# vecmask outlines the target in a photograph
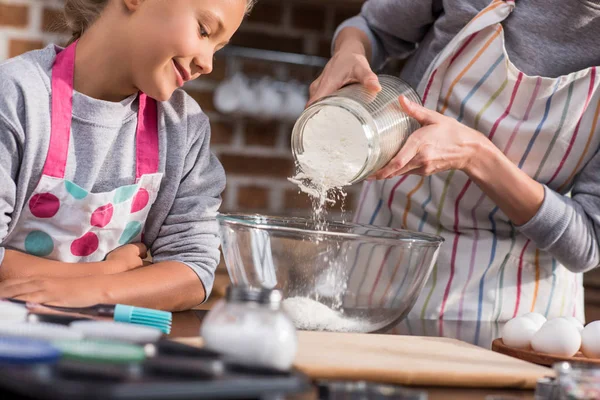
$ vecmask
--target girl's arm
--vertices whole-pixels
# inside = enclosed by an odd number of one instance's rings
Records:
[[[67,263],[43,258],[31,255],[14,250],[9,249],[5,249],[4,253],[4,257],[0,265],[0,281],[12,279],[44,277],[65,278],[70,278],[85,277],[95,275],[113,274],[123,272],[140,267],[144,265],[143,260],[146,256],[146,248],[142,243],[130,244],[120,247],[108,255],[105,261],[86,263]]]
[[[142,307],[174,311],[179,311],[189,309],[201,303],[206,295],[204,287],[194,271],[184,264],[176,261],[166,261],[123,273],[72,278],[48,278],[42,277],[22,279],[13,279],[0,282],[0,297],[9,297],[44,304],[72,307],[83,307],[102,303],[115,304],[124,304]]]

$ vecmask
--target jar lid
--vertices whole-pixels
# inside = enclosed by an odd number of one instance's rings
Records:
[[[232,302],[251,302],[268,305],[276,307],[280,305],[283,297],[281,291],[272,289],[267,289],[263,288],[259,289],[245,286],[235,286],[231,285],[227,287],[226,296],[227,301]]]

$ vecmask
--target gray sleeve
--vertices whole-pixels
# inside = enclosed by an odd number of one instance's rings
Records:
[[[7,235],[16,199],[16,177],[19,171],[21,148],[16,129],[0,113],[0,212],[0,266],[4,257],[4,247],[2,247],[2,243]]]
[[[193,269],[205,287],[207,299],[211,291],[214,281],[214,272],[220,259],[219,247],[220,241],[216,214],[221,202],[221,194],[225,186],[225,175],[221,164],[209,149],[210,137],[210,128],[207,117],[194,121],[190,121],[189,126],[199,130],[197,135],[189,135],[195,138],[189,147],[189,151],[185,160],[184,169],[174,202],[151,248],[151,252],[154,262],[169,261],[179,261]]]
[[[360,14],[343,22],[335,31],[333,42],[341,30],[346,27],[355,27],[366,33],[371,43],[372,53],[370,62],[373,69],[378,70],[388,58],[406,58],[414,51],[438,16],[443,10],[442,0],[368,0],[363,6]]]
[[[600,234],[600,151],[598,151],[580,173],[576,176],[570,198],[562,195],[544,186],[545,192],[545,197],[541,207],[533,218],[525,224],[516,228],[530,239],[541,249],[547,251],[569,270],[575,272],[586,272],[600,265],[600,249],[598,241]]]

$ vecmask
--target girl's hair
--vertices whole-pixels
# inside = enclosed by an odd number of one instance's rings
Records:
[[[65,22],[72,35],[70,43],[80,38],[85,31],[99,16],[110,0],[65,0],[64,12]],[[246,15],[250,12],[257,0],[246,0]]]

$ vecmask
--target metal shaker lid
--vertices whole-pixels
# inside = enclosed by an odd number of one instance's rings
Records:
[[[543,377],[545,378],[538,379],[535,390],[535,400],[559,400],[559,394],[558,385],[555,379],[551,377]]]
[[[225,298],[228,302],[245,303],[257,303],[263,305],[267,305],[273,308],[279,308],[283,297],[281,291],[273,289],[257,288],[253,288],[246,286],[238,286],[230,285],[227,289]]]

